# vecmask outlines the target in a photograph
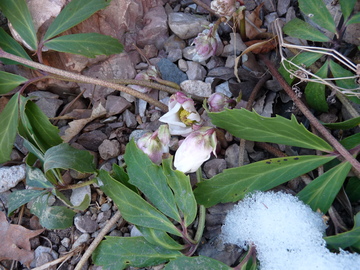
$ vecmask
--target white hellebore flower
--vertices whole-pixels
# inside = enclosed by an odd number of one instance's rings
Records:
[[[194,101],[183,93],[179,92],[171,96],[168,105],[169,111],[161,117],[160,117],[159,121],[169,124],[170,134],[173,135],[181,135],[185,136],[189,134],[189,133],[193,131],[192,126],[196,124],[200,124],[200,120],[201,120],[200,116],[196,110],[194,106]]]
[[[167,125],[161,125],[156,131],[152,133],[150,132],[145,133],[137,142],[137,146],[146,154],[147,154],[152,161],[153,162],[157,164],[161,164],[163,154],[165,154],[169,152],[170,135],[169,129]]]
[[[223,45],[221,40],[218,34],[216,28],[218,27],[215,27],[211,24],[209,29],[204,29],[201,34],[200,32],[198,35],[194,40],[193,43],[195,46],[194,50],[195,52],[194,58],[193,56],[192,60],[194,61],[201,62],[206,60],[212,56],[217,55],[222,52],[223,49]]]
[[[217,143],[215,128],[209,127],[203,127],[198,130],[191,133],[186,137],[178,149],[175,154],[174,161],[174,165],[176,169],[185,173],[191,173],[196,171],[202,164],[204,162],[209,159],[212,151],[216,155],[215,151]]]

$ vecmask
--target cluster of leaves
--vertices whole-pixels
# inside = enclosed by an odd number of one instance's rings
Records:
[[[347,93],[356,92],[359,87],[354,78],[356,70],[354,64],[352,69],[346,68],[346,61],[340,62],[335,60],[341,60],[341,52],[343,37],[348,26],[352,24],[360,23],[360,13],[355,13],[353,10],[357,0],[340,0],[342,16],[339,21],[338,25],[336,25],[334,19],[322,0],[299,0],[299,6],[304,15],[309,22],[304,21],[298,18],[295,18],[286,24],[283,29],[284,33],[290,36],[314,42],[323,42],[325,48],[298,46],[300,52],[293,57],[288,58],[280,69],[281,73],[290,85],[295,81],[294,73],[301,67],[303,72],[297,77],[306,81],[312,76],[308,74],[307,75],[305,69],[309,68],[314,69],[314,79],[318,82],[310,81],[305,88],[305,94],[308,104],[315,109],[322,112],[328,111],[328,104],[326,100],[326,94],[325,90],[326,86],[325,80],[332,78],[334,88],[343,90]],[[317,71],[312,65],[324,55],[327,57],[322,61],[321,66]],[[334,38],[332,39],[316,28],[313,25],[319,26],[333,34]],[[349,97],[353,102],[360,103],[359,99],[355,97]],[[288,70],[293,71],[291,76]],[[358,48],[354,45],[352,50]]]

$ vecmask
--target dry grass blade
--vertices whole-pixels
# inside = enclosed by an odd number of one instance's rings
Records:
[[[333,81],[348,79],[355,79],[359,78],[358,66],[352,62],[344,56],[335,50],[321,47],[303,46],[290,44],[285,42],[282,35],[282,30],[278,20],[275,20],[275,26],[277,35],[280,48],[279,51],[281,58],[281,62],[286,71],[293,76],[303,81],[315,82],[324,84],[337,91],[343,94],[360,97],[360,87],[349,89],[340,87],[334,84]],[[301,52],[305,51],[310,52],[331,56],[345,66],[354,73],[354,76],[345,77],[327,78],[321,78],[303,67],[294,63],[290,60],[285,58],[283,54],[282,47],[291,49],[295,49]],[[297,68],[296,70],[288,69],[284,63],[284,62],[288,63]],[[301,76],[298,76],[300,72]]]

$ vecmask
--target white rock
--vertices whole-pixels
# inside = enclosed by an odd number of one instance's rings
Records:
[[[83,187],[77,188],[72,190],[72,193],[70,199],[71,203],[76,206],[80,205],[83,201],[86,195],[88,195],[90,199],[91,195],[91,193],[90,186],[88,185]]]
[[[202,97],[209,97],[211,94],[211,84],[198,80],[186,80],[181,83],[180,86],[186,93],[196,95]]]
[[[3,192],[8,190],[14,187],[21,181],[25,179],[26,173],[26,168],[24,164],[20,165],[19,165],[8,167],[1,167],[0,170],[0,192]]]

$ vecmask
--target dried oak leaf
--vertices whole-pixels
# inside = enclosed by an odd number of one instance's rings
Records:
[[[28,267],[34,258],[34,253],[31,249],[30,243],[29,239],[38,235],[44,231],[44,229],[36,230],[29,230],[24,227],[19,225],[9,224],[7,220],[4,212],[0,212],[0,261],[5,260],[15,260],[20,262]]]

